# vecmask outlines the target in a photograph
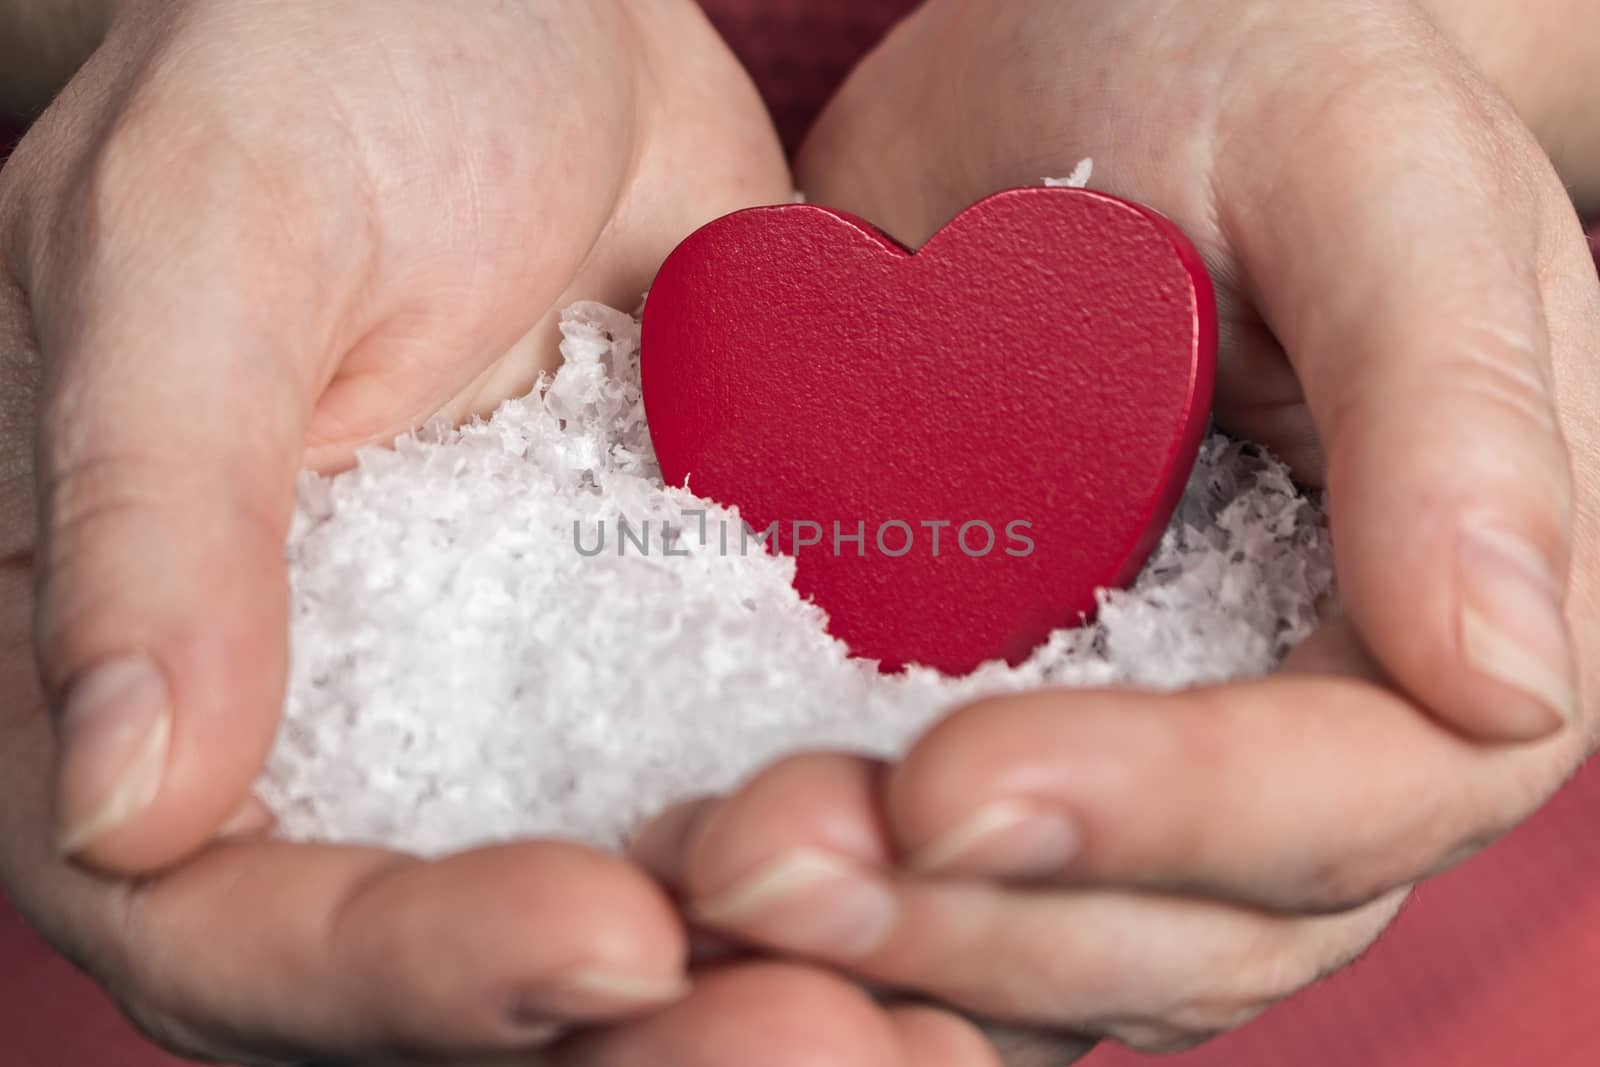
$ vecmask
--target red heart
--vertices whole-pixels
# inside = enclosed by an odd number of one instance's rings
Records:
[[[889,671],[914,662],[960,674],[995,656],[1018,663],[1053,629],[1092,615],[1096,589],[1129,583],[1155,546],[1183,490],[1209,417],[1215,363],[1216,317],[1212,287],[1200,256],[1176,227],[1154,211],[1093,191],[1041,187],[1003,192],[968,209],[914,255],[859,218],[799,204],[748,210],[717,220],[687,238],[666,261],[649,296],[643,326],[642,381],[650,430],[665,479],[739,511],[758,534],[777,520],[779,548],[797,558],[796,587],[829,612],[831,633]],[[760,549],[734,529],[725,550]]]

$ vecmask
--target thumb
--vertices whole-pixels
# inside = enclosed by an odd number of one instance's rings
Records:
[[[304,351],[282,309],[319,306],[302,282],[258,267],[223,269],[217,264],[259,264],[274,257],[239,227],[211,221],[194,227],[195,247],[182,238],[134,246],[109,225],[90,256],[32,281],[35,321],[46,374],[38,438],[37,649],[58,725],[57,833],[60,850],[105,870],[135,874],[171,864],[201,845],[240,807],[264,762],[279,723],[287,659],[287,589],[283,552],[310,391],[299,378],[295,356]]]
[[[1580,232],[1554,175],[1515,119],[1476,85],[1429,86],[1409,75],[1352,90],[1318,116],[1314,137],[1327,150],[1290,152],[1269,187],[1259,174],[1239,173],[1222,195],[1234,208],[1223,223],[1297,372],[1324,448],[1338,575],[1343,603],[1384,671],[1438,716],[1469,735],[1495,741],[1533,740],[1554,732],[1576,715],[1576,665],[1564,606],[1570,548],[1571,474],[1553,392],[1553,361],[1574,355],[1552,345],[1577,345],[1577,331],[1547,320],[1544,284],[1559,273],[1587,269]]]

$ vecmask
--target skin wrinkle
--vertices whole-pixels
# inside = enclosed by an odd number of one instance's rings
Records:
[[[1319,93],[1319,101],[1307,116],[1297,120],[1296,126],[1265,179],[1256,173],[1254,166],[1242,177],[1223,178],[1221,185],[1236,194],[1222,201],[1236,206],[1222,213],[1222,235],[1247,260],[1258,257],[1252,254],[1253,234],[1275,233],[1265,220],[1286,215],[1282,201],[1303,194],[1304,179],[1295,168],[1305,166],[1305,159],[1315,157],[1305,149],[1305,141],[1326,135],[1330,115],[1347,106],[1351,86],[1364,86],[1380,76],[1372,65],[1361,65],[1324,92]],[[1252,288],[1252,303],[1259,309],[1264,321],[1277,337],[1292,336],[1296,333],[1288,324],[1274,320],[1273,309],[1260,299],[1260,291]],[[1244,222],[1235,221],[1236,214],[1248,213]],[[1293,364],[1297,353],[1285,351]],[[1296,363],[1296,371],[1303,376],[1304,368]],[[1237,159],[1237,153],[1227,158]]]
[[[340,386],[339,395],[348,397],[352,385],[361,399],[358,404],[323,405],[312,433],[310,452],[314,466],[330,469],[346,466],[355,447],[393,437],[392,432],[355,429],[341,425],[348,420],[337,414],[337,407],[380,408],[365,394],[401,377],[393,372],[396,357],[412,359],[419,368],[439,358],[433,342],[418,337],[421,346],[394,347],[394,321],[379,322],[352,350],[353,354],[329,384]],[[493,407],[502,396],[526,390],[533,376],[520,371],[508,382],[501,361],[495,361],[462,387],[442,390],[408,404],[414,413],[406,422],[416,428],[439,410],[454,411],[464,406],[474,413]],[[635,181],[640,156],[638,126],[634,115],[629,114],[627,143],[634,146],[628,167],[620,173],[603,228],[583,252],[578,266],[572,273],[580,277],[594,269],[596,252],[613,239],[621,193]],[[482,215],[481,195],[476,181],[477,163],[471,152],[463,160],[472,197],[479,202],[475,213]],[[486,343],[483,350],[491,355],[503,350],[514,353],[522,346],[507,330],[505,338]],[[452,96],[448,107],[458,124],[464,114]],[[481,278],[487,271],[480,256],[475,258],[472,270]],[[515,332],[521,337],[538,324],[517,325]],[[547,20],[538,19],[544,33],[555,38]],[[364,354],[381,350],[386,355],[382,361]],[[434,318],[432,313],[417,312],[417,317]]]
[[[1333,402],[1325,402],[1316,415],[1326,441],[1362,441],[1348,427],[1372,422],[1366,413],[1377,410],[1388,388],[1365,381],[1345,383]],[[1485,510],[1481,492],[1472,486],[1449,491],[1414,490],[1410,495],[1408,509],[1414,515],[1455,515],[1464,509]],[[1526,403],[1509,401],[1497,390],[1486,392],[1475,384],[1465,383],[1460,373],[1427,382],[1434,389],[1460,395],[1464,401],[1485,401],[1489,410],[1504,410],[1513,425],[1526,427]],[[1545,498],[1557,502],[1554,524],[1565,530],[1570,524],[1570,493],[1567,487],[1567,465],[1563,460],[1553,469],[1536,472],[1553,479]],[[1347,484],[1348,478],[1340,469],[1351,446],[1332,448],[1328,453],[1327,485]],[[1570,551],[1554,543],[1563,540],[1550,529],[1540,528],[1541,546],[1554,561],[1566,561]],[[1494,467],[1504,467],[1506,460],[1498,451],[1477,449],[1475,458]],[[1550,428],[1552,450],[1563,447],[1559,432],[1546,417],[1530,424],[1535,432],[1542,426]],[[1383,428],[1393,434],[1396,420],[1405,418],[1398,412],[1388,417]],[[1524,487],[1535,472],[1522,472]],[[1504,507],[1494,509],[1496,515],[1504,511]],[[1465,363],[1453,365],[1464,370]]]
[[[1479,399],[1488,401],[1489,406],[1503,409],[1535,430],[1543,431],[1559,441],[1562,437],[1557,414],[1545,399],[1549,396],[1550,387],[1546,376],[1535,369],[1523,369],[1523,364],[1530,361],[1515,361],[1503,359],[1500,352],[1488,351],[1484,346],[1463,346],[1463,350],[1475,392]],[[1490,340],[1503,347],[1505,343],[1501,330],[1490,334]],[[1470,332],[1483,329],[1481,324],[1465,324]]]
[[[1373,423],[1373,411],[1387,411],[1379,425],[1390,435],[1411,432],[1410,413],[1392,410],[1383,403],[1392,388],[1402,381],[1375,382],[1361,376],[1343,376],[1336,389],[1322,390],[1323,399],[1314,414],[1327,442],[1355,442],[1362,449],[1369,445],[1371,434],[1355,435],[1351,428]],[[1458,393],[1465,400],[1482,397],[1492,409],[1506,411],[1515,427],[1526,426],[1526,404],[1519,402],[1498,406],[1505,398],[1498,389],[1485,392],[1474,382],[1464,382],[1460,373],[1430,375],[1418,382],[1403,382],[1407,386],[1419,384],[1427,389]],[[1432,509],[1452,510],[1468,502],[1453,495],[1469,493],[1466,487],[1441,496],[1419,486],[1410,486],[1414,512]],[[1330,486],[1342,485],[1339,468],[1355,445],[1330,450],[1328,480]],[[1507,460],[1498,449],[1487,451],[1476,445],[1471,454],[1494,467],[1503,467]],[[1556,464],[1558,482],[1551,488],[1560,500],[1568,495],[1565,484],[1566,463],[1564,458]],[[1458,362],[1450,364],[1455,372],[1475,368],[1475,363]],[[1532,422],[1534,431],[1550,424],[1547,418]],[[1469,496],[1482,496],[1479,486],[1471,486]],[[1561,446],[1558,436],[1551,447]]]
[[[380,1025],[405,1025],[417,1013],[399,999],[414,989],[418,997],[432,997],[425,976],[411,960],[413,966],[400,965],[388,984],[393,986],[394,997],[376,994],[364,1005],[347,988],[336,990],[337,996],[322,1004],[301,1004],[302,992],[283,987],[284,974],[268,974],[255,992],[232,987],[238,968],[249,964],[207,958],[205,951],[174,957],[170,952],[140,944],[140,939],[162,937],[169,943],[193,942],[196,933],[204,934],[204,925],[218,924],[213,927],[240,921],[234,905],[239,871],[230,878],[226,864],[232,856],[249,856],[243,848],[210,858],[197,865],[187,865],[174,874],[142,881],[121,880],[110,883],[119,887],[140,885],[138,921],[121,913],[109,895],[98,888],[85,894],[86,910],[93,911],[93,927],[60,914],[62,886],[72,877],[72,869],[46,849],[40,853],[40,859],[15,868],[10,862],[6,864],[6,880],[25,879],[40,886],[35,892],[18,894],[31,911],[50,913],[59,924],[58,943],[82,937],[90,945],[105,943],[120,950],[140,949],[138,956],[163,969],[163,980],[114,963],[105,965],[109,972],[104,975],[113,992],[118,993],[136,1014],[143,1014],[152,1034],[165,1035],[174,1044],[199,1044],[197,1021],[204,1022],[206,1032],[223,1031],[239,1039],[231,1042],[266,1046],[281,1038],[282,1034],[258,1033],[257,1030],[270,1027],[289,1032],[314,1047],[320,1039],[362,1044],[368,1040],[383,1041]],[[122,295],[111,288],[103,292],[51,293],[51,284],[35,287],[50,302],[60,336],[51,337],[48,329],[45,332],[51,343],[47,351],[71,353],[76,345],[100,340],[100,346],[94,352],[106,361],[99,376],[64,378],[67,381],[99,381],[99,386],[81,388],[74,384],[55,411],[71,410],[83,425],[100,425],[106,434],[80,438],[72,447],[78,457],[69,456],[55,464],[55,470],[75,484],[88,474],[74,462],[88,463],[91,469],[105,460],[95,452],[108,444],[116,444],[139,439],[127,430],[128,420],[102,418],[103,410],[121,395],[111,380],[119,374],[139,378],[131,385],[138,391],[151,381],[140,364],[132,364],[132,353],[106,347],[118,344],[118,334],[141,329],[145,334],[162,329],[159,319],[148,319],[148,306],[118,309],[110,303]],[[688,154],[691,147],[695,158],[706,161],[703,171],[649,176],[666,186],[658,194],[668,203],[684,205],[674,217],[671,228],[694,221],[696,212],[711,211],[712,205],[729,209],[781,195],[779,188],[788,188],[775,140],[769,145],[761,139],[759,123],[752,122],[731,140],[722,136],[722,129],[695,124],[687,127],[673,114],[662,114],[658,133],[664,146],[671,140],[692,140],[692,144],[668,145],[679,154]],[[552,147],[545,152],[556,164],[535,159],[530,166],[517,166],[533,153],[522,151],[523,160],[497,165],[493,172],[478,168],[489,156],[480,154],[469,159],[481,196],[495,196],[499,205],[495,214],[507,218],[508,229],[494,235],[500,240],[499,246],[480,247],[473,244],[473,234],[445,233],[439,254],[464,254],[486,281],[492,272],[502,283],[505,292],[499,295],[505,305],[519,304],[528,298],[525,287],[518,285],[516,278],[506,278],[505,272],[484,269],[494,256],[506,260],[534,244],[522,232],[540,220],[529,221],[521,207],[512,210],[512,205],[525,205],[529,182],[557,184],[574,163]],[[214,692],[225,698],[225,714],[215,715],[209,725],[205,719],[195,719],[185,726],[186,713],[190,710],[180,706],[175,729],[190,729],[189,747],[175,746],[174,753],[199,753],[213,757],[205,760],[207,767],[216,768],[224,759],[240,760],[240,745],[234,744],[234,752],[224,752],[230,736],[237,740],[239,732],[230,726],[259,728],[266,719],[258,713],[270,709],[271,699],[262,700],[262,709],[250,707],[249,680],[238,675],[250,673],[249,657],[240,657],[237,651],[252,644],[266,645],[268,640],[253,641],[250,634],[228,631],[222,635],[224,642],[202,634],[213,646],[223,645],[215,659],[228,660],[235,676],[224,681],[205,661],[196,669],[196,677],[176,679],[181,699],[197,689],[205,697]],[[98,251],[89,252],[79,261],[92,263],[96,268],[131,270],[135,278],[147,269],[170,275],[173,264],[166,258],[174,251],[165,247],[165,242],[154,243],[163,248],[161,261],[145,262],[145,257],[137,252],[151,233],[164,233],[172,225],[163,226],[159,219],[149,217],[155,208],[172,207],[180,230],[192,225],[199,227],[192,205],[170,200],[171,182],[161,173],[175,153],[164,149],[121,158],[121,180],[154,190],[142,195],[119,188],[105,202],[112,200],[140,208],[142,220],[133,220],[117,239],[123,242],[118,253],[107,257]],[[593,252],[598,278],[545,278],[552,295],[578,284],[607,285],[605,274],[634,270],[617,256],[617,261],[611,259],[621,249],[629,256],[647,258],[661,251],[659,246],[671,237],[669,226],[641,234],[632,230],[642,220],[622,220],[613,225],[608,218],[616,206],[616,196],[609,201],[594,198],[594,188],[569,183],[557,189],[559,202],[550,209],[561,217],[551,217],[546,224],[554,227],[574,227],[573,215],[595,214],[595,232],[604,232],[597,238],[578,225],[567,242],[578,251]],[[171,532],[150,527],[148,513],[175,513],[165,494],[188,494],[203,499],[215,497],[204,482],[170,477],[157,470],[156,481],[166,488],[152,497],[149,489],[136,492],[137,487],[112,487],[113,491],[98,504],[87,498],[73,511],[102,517],[94,521],[96,527],[130,527],[129,536],[116,538],[125,548],[147,541],[153,547],[150,555],[160,558],[172,542]],[[188,451],[205,452],[203,438],[207,432],[226,437],[242,420],[273,414],[261,411],[259,403],[241,406],[238,397],[223,397],[205,391],[203,382],[180,388],[157,385],[141,398],[168,411],[187,406],[224,425],[218,427],[190,421],[170,422],[168,413],[163,429],[183,431],[179,470],[213,470],[217,467],[203,463],[195,467],[189,461]],[[168,59],[150,60],[147,55],[136,66],[135,73],[158,70],[165,88],[142,99],[156,108],[174,106],[169,78],[197,78],[196,70],[206,72],[206,59],[219,54],[210,44],[141,40],[131,33],[119,43],[130,50],[153,48]],[[93,151],[92,143],[63,144],[58,136],[74,119],[70,113],[74,106],[98,115],[96,95],[83,92],[82,86],[73,92],[78,96],[63,101],[62,118],[35,131],[28,152],[55,151],[65,162]],[[236,521],[248,521],[253,508],[263,509],[262,514],[273,514],[290,498],[286,482],[282,493],[260,493],[263,481],[257,475],[225,480],[249,499],[234,505]],[[732,63],[719,63],[708,73],[692,63],[688,70],[694,74],[695,93],[730,98],[743,89]],[[219,34],[229,23],[237,31],[240,18],[245,21],[268,10],[290,10],[272,5],[231,9],[227,17],[194,18],[178,34]],[[575,874],[571,892],[583,896],[591,887],[640,893],[644,886],[643,876],[616,866],[609,877],[597,873],[592,884]],[[240,57],[241,71],[229,72],[223,81],[223,92],[238,94],[255,80],[248,73],[274,60],[275,52],[266,48],[245,49]],[[500,102],[512,112],[499,123],[537,122],[548,113],[531,94],[517,92],[515,85],[499,95]],[[104,609],[95,611],[96,626],[121,634],[137,631],[141,627],[171,625],[168,619],[124,618],[113,627],[113,612],[124,611],[125,603],[105,602]],[[272,566],[281,554],[281,537],[277,539],[280,549],[263,549],[261,544],[239,545],[239,552],[223,562],[229,567],[253,566],[270,576]],[[668,941],[675,929],[663,903],[659,913],[640,912],[639,922],[644,932],[654,939]],[[459,107],[433,115],[449,138],[472,132],[467,121],[471,117]],[[431,252],[403,263],[387,281],[395,284],[415,284],[415,270],[430,268],[439,261],[430,261]],[[376,946],[385,946],[395,934],[382,915],[368,915],[360,920]],[[75,225],[63,232],[62,238],[96,249],[105,238],[104,233]],[[570,137],[583,116],[550,114],[550,135],[552,139]],[[304,247],[297,244],[282,247],[282,257],[291,262],[279,268],[293,280],[304,265]],[[347,884],[328,887],[325,898],[309,899],[307,908],[336,907],[346,889],[359,897],[360,890]],[[92,328],[93,338],[84,335],[92,327],[82,324],[78,316],[63,312],[59,304],[93,308],[105,320]],[[229,273],[248,257],[223,257],[220,264],[214,264],[221,278],[237,289],[250,289],[240,283],[237,272]],[[435,172],[424,180],[448,182],[453,178],[449,168],[441,169],[441,155],[413,161],[421,167]],[[336,145],[340,135],[338,124],[320,109],[306,112],[305,120],[331,132]],[[519,947],[531,957],[527,960],[507,960],[510,963],[526,963],[531,969],[539,966],[538,926],[529,929],[529,943]],[[621,156],[643,158],[642,146],[635,143],[589,146],[601,157],[614,147]],[[186,517],[185,532],[199,524],[205,530],[227,517],[206,510]],[[259,129],[267,138],[299,132],[297,125],[283,126],[268,114]],[[196,767],[175,771],[175,780],[226,787],[228,783],[198,775]],[[735,152],[759,157],[742,163],[735,170],[736,181],[724,178],[725,168],[717,164]],[[171,582],[172,573],[182,578],[191,572],[175,569],[162,581],[165,595],[190,595],[184,591],[184,581]],[[680,80],[686,75],[683,65],[664,47],[660,78],[675,69]],[[196,137],[196,129],[186,110],[175,116],[175,126],[183,139]],[[445,879],[436,887],[437,893],[470,890],[470,878]],[[629,166],[625,157],[617,170],[618,186],[645,177],[636,173],[637,165]],[[283,961],[274,958],[271,945],[248,945],[249,951],[265,952],[266,958],[258,963],[281,970]],[[326,973],[314,975],[319,981],[341,978],[338,961],[311,961],[316,967],[326,962]],[[166,301],[185,279],[169,280],[150,296]],[[486,118],[483,124],[494,151],[502,151],[507,146]],[[296,873],[288,868],[296,850],[289,850],[283,854],[284,865],[267,872],[280,878]],[[273,315],[273,326],[287,320],[292,324],[293,316],[290,313],[299,303],[292,301]],[[606,70],[587,65],[579,72],[592,80],[607,81]],[[574,2],[568,11],[573,17],[587,18],[594,10],[592,6]],[[273,219],[271,205],[263,205],[262,226],[283,226],[282,218]],[[36,779],[41,792],[49,790],[48,760]],[[293,449],[279,448],[291,472],[299,464]],[[380,113],[377,119],[377,136],[381,137],[395,128]],[[493,335],[498,329],[508,336],[513,332],[504,322],[482,328],[485,335]],[[414,306],[408,294],[386,295],[396,306]],[[153,992],[147,983],[160,985],[162,1003],[151,1005],[146,998]],[[63,221],[76,213],[49,203],[52,214]],[[309,157],[293,153],[276,158],[294,171],[294,161]],[[231,627],[233,618],[206,620],[209,629]],[[71,277],[67,272],[79,265],[73,262],[62,263],[61,272],[46,280]],[[161,570],[162,558],[140,561],[148,569]],[[41,827],[49,827],[48,811],[34,814]],[[358,190],[356,204],[347,204],[352,214],[363,212]],[[406,1017],[373,1018],[379,1009]],[[292,81],[295,62],[299,61],[300,51],[288,59]],[[626,67],[629,57],[611,55],[610,60]],[[99,74],[115,72],[115,66],[101,62]],[[242,184],[252,180],[247,168],[240,167]],[[257,137],[241,132],[255,148],[262,143]],[[717,83],[732,81],[732,90],[718,91]],[[153,359],[164,353],[138,353],[138,359]],[[183,354],[192,360],[205,354],[197,349]],[[60,194],[61,183],[50,183],[51,196]],[[518,45],[493,42],[503,49],[518,51]],[[18,171],[7,172],[7,186],[17,179]],[[313,191],[320,191],[315,178],[326,178],[326,174],[312,175]],[[338,1023],[339,1033],[329,1034],[330,1019]],[[138,173],[138,166],[154,165],[154,172]],[[596,114],[604,114],[606,97],[595,107]],[[273,352],[266,357],[275,361],[284,357],[284,352]],[[17,755],[13,750],[3,754],[7,765]],[[520,852],[516,858],[526,863],[535,857]],[[559,921],[559,917],[534,917],[537,922]],[[132,521],[133,516],[145,515],[138,530]],[[93,552],[73,558],[83,560],[98,559]],[[610,31],[601,24],[594,31],[602,37]],[[65,489],[52,489],[51,505]],[[587,941],[584,934],[575,949],[586,950]],[[487,217],[482,206],[487,202],[479,197],[479,217]],[[231,309],[220,309],[214,320],[220,325],[223,313]],[[248,758],[239,762],[241,771],[248,771]],[[182,649],[174,658],[185,668]],[[561,205],[571,202],[578,210],[566,211]],[[605,244],[619,246],[601,251],[594,246]],[[325,322],[308,323],[308,327],[326,328]],[[407,368],[396,360],[395,368],[398,374]],[[403,202],[392,206],[398,213],[407,205]],[[316,276],[317,263],[304,272]],[[138,117],[142,129],[147,117],[143,113]],[[482,152],[482,146],[469,146],[467,150]],[[310,42],[307,50],[315,51],[318,42]],[[497,189],[488,189],[491,180],[498,181]],[[327,293],[316,293],[318,301],[326,299]],[[95,220],[108,226],[115,220]],[[580,26],[578,39],[587,39]],[[270,588],[261,594],[270,597],[274,593]],[[230,16],[232,11],[239,11],[239,20]],[[568,79],[551,76],[564,85]],[[340,998],[351,997],[341,1008]],[[456,309],[460,314],[481,313]],[[158,799],[154,815],[165,798]],[[66,357],[54,362],[65,366]],[[195,163],[194,170],[204,165],[204,161]],[[241,367],[241,375],[248,371],[248,365]],[[66,528],[74,528],[70,516]],[[619,129],[618,138],[629,132]],[[490,887],[477,887],[490,894]],[[304,146],[289,146],[303,152]],[[111,583],[119,588],[129,583]],[[403,240],[388,246],[405,245]],[[318,214],[326,221],[328,212]],[[527,269],[534,274],[537,264]],[[293,112],[293,100],[286,110]],[[426,1007],[425,1004],[412,1005],[412,1008]],[[324,15],[331,9],[321,6]],[[63,297],[78,297],[64,302]],[[606,943],[600,938],[597,948]],[[87,300],[88,295],[102,299]],[[394,226],[394,220],[382,220]],[[143,447],[134,450],[143,455]]]
[[[347,157],[355,161],[349,170],[362,210],[357,212],[362,239],[348,243],[350,247],[364,248],[367,252],[360,263],[352,268],[353,307],[365,304],[375,290],[378,266],[384,257],[383,232],[377,221],[381,199],[375,175],[376,169],[370,152],[366,151],[348,102],[338,90],[338,83],[331,83],[323,97],[332,126],[342,140]],[[358,327],[347,318],[330,319],[326,332],[318,339],[323,351],[335,351],[339,338],[352,336]],[[326,390],[337,372],[337,367],[330,366],[319,376],[309,377],[302,383],[305,396],[312,397]],[[301,60],[302,69],[310,75],[310,59]]]
[[[1548,769],[1543,775],[1537,774],[1530,770],[1528,773],[1529,782],[1524,785],[1540,781],[1549,777]],[[1251,12],[1264,13],[1268,10],[1268,5],[1257,5],[1251,8]],[[1485,797],[1483,801],[1484,804],[1489,804],[1489,798]],[[1483,136],[1487,137],[1489,136],[1486,132]]]
[[[1315,87],[1318,103],[1305,114],[1295,113],[1295,127],[1276,145],[1265,171],[1260,151],[1244,151],[1239,139],[1259,141],[1262,136],[1259,121],[1247,121],[1246,116],[1268,115],[1283,97],[1295,95],[1298,85],[1316,79],[1297,57],[1285,56],[1283,79],[1272,78],[1272,101],[1257,99],[1258,88],[1247,81],[1235,89],[1242,99],[1231,103],[1228,111],[1236,117],[1232,123],[1221,123],[1215,158],[1221,176],[1213,180],[1213,187],[1231,191],[1233,196],[1212,196],[1218,207],[1218,230],[1234,248],[1249,249],[1245,240],[1253,231],[1263,229],[1260,221],[1280,215],[1279,201],[1293,184],[1291,168],[1305,159],[1304,141],[1325,134],[1326,116],[1347,101],[1353,89],[1367,89],[1373,82],[1388,83],[1397,64],[1390,52],[1401,53],[1406,47],[1396,41],[1378,55],[1368,55],[1366,49],[1347,45],[1335,48],[1335,54],[1361,55],[1362,59],[1337,75],[1331,82]],[[1246,68],[1242,56],[1248,42],[1240,37],[1233,63]],[[1251,212],[1252,224],[1242,225],[1232,220],[1238,212]],[[1244,171],[1225,169],[1230,160]],[[1344,37],[1357,36],[1346,28]],[[1251,291],[1252,301],[1260,294]]]
[[[113,155],[106,151],[94,157],[94,164],[86,168],[88,189],[78,200],[95,206],[93,210],[71,213],[93,221],[95,231],[104,227],[103,219],[125,217],[129,211],[137,212],[134,217],[144,217],[138,204],[130,205],[111,191],[135,188],[148,184],[139,180],[142,174],[163,172],[182,165],[180,156],[174,155],[164,160],[142,158],[143,148],[132,148]],[[259,173],[263,169],[253,150],[242,140],[230,138],[241,159]],[[279,214],[279,224],[265,233],[292,233],[294,228],[287,225],[289,214],[285,210]],[[97,264],[102,278],[113,278],[123,276],[117,264]],[[276,366],[293,380],[298,360],[280,361]],[[252,246],[271,245],[273,240],[262,233],[252,234]],[[149,143],[149,139],[123,134],[124,141],[136,145]],[[158,246],[157,242],[140,242],[133,246],[143,254],[143,249]],[[98,302],[94,295],[87,294],[82,298],[86,304]],[[273,206],[279,205],[275,198],[263,198]],[[291,386],[298,396],[304,385]],[[52,424],[60,425],[61,417],[58,413]],[[132,157],[126,164],[121,161],[131,153]],[[177,153],[179,148],[173,145],[172,152]]]

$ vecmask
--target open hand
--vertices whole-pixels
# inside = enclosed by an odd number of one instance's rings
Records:
[[[738,207],[786,199],[792,182],[754,90],[691,2],[366,0],[260,3],[126,2],[106,41],[19,148],[0,183],[0,554],[5,643],[0,729],[0,883],[32,922],[100,979],[153,1035],[181,1051],[250,1062],[304,1055],[396,1059],[529,1049],[569,1022],[636,1016],[684,994],[685,931],[657,883],[628,862],[563,843],[519,843],[428,863],[375,849],[289,846],[260,839],[267,818],[248,795],[278,726],[285,677],[287,592],[282,551],[298,469],[334,467],[438,413],[462,417],[526,390],[554,352],[553,314],[575,297],[635,302],[668,250],[698,224]],[[35,579],[40,689],[29,644]]]
[[[1600,288],[1563,181],[1520,116],[1419,6],[1398,0],[1345,0],[1330,4],[929,0],[854,74],[801,155],[801,183],[815,201],[867,216],[913,247],[979,197],[1096,159],[1096,187],[1148,203],[1178,221],[1205,255],[1219,286],[1223,331],[1217,418],[1226,429],[1272,446],[1308,481],[1328,486],[1343,610],[1270,680],[1174,694],[1045,692],[983,703],[955,714],[894,765],[819,754],[782,762],[730,797],[677,809],[643,835],[638,853],[678,888],[703,926],[741,943],[831,964],[896,993],[1042,1032],[1108,1035],[1147,1049],[1177,1048],[1231,1027],[1352,958],[1386,926],[1412,883],[1473,853],[1534,811],[1595,747],[1600,724],[1600,412]],[[1576,190],[1596,190],[1595,175],[1566,175]]]

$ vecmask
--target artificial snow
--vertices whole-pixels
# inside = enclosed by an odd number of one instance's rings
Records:
[[[513,837],[554,835],[612,846],[641,820],[678,798],[727,788],[782,753],[825,746],[890,756],[953,707],[980,696],[1047,685],[1176,687],[1268,672],[1316,624],[1316,603],[1332,590],[1331,552],[1322,510],[1298,492],[1284,467],[1255,448],[1214,436],[1206,444],[1174,522],[1134,589],[1105,593],[1094,625],[1059,631],[1023,665],[990,664],[959,680],[921,669],[886,677],[826,635],[824,614],[792,590],[792,560],[689,535],[661,543],[662,525],[685,531],[739,527],[736,515],[663,484],[650,445],[638,381],[639,329],[634,317],[596,304],[577,304],[563,315],[563,366],[528,397],[505,404],[490,420],[455,429],[440,425],[360,455],[358,467],[332,478],[303,477],[288,550],[292,589],[292,663],[285,721],[259,789],[287,838],[382,844],[431,854]],[[636,548],[648,523],[648,553]]]

